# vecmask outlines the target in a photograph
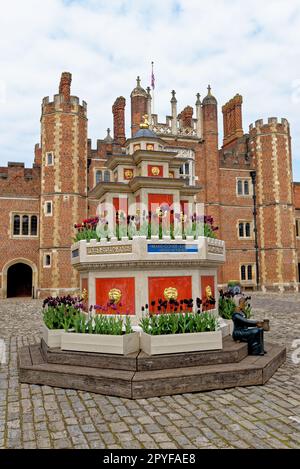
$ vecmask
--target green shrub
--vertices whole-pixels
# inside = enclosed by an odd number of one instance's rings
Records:
[[[237,280],[230,280],[227,285],[228,287],[229,289],[229,287],[240,286],[240,282]]]
[[[220,296],[219,301],[219,316],[225,319],[232,319],[232,315],[236,310],[236,305],[232,298],[233,297]],[[246,309],[245,307],[244,313],[247,319],[251,318],[252,313],[252,309],[250,304],[247,304]]]
[[[221,297],[219,299],[219,314],[222,318],[227,319],[232,319],[232,316],[235,311],[236,307],[235,303],[234,302],[231,298]]]

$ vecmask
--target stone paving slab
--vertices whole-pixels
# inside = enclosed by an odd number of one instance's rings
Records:
[[[7,363],[0,366],[0,448],[145,448],[149,449],[170,448],[194,449],[201,448],[300,448],[300,294],[267,294],[257,293],[252,295],[255,317],[259,319],[270,318],[271,330],[266,335],[269,341],[287,346],[287,361],[264,386],[237,387],[233,389],[132,400],[95,394],[87,392],[18,383],[17,348],[37,343],[40,339],[42,321],[40,311],[42,302],[37,300],[0,300],[0,338],[5,340]]]

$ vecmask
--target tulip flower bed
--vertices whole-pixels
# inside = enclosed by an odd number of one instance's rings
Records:
[[[156,235],[160,240],[165,236],[170,236],[170,239],[175,239],[176,236],[181,236],[184,240],[187,236],[191,236],[196,239],[200,236],[215,238],[218,227],[214,226],[214,219],[210,216],[199,216],[194,214],[189,217],[180,213],[176,213],[167,206],[163,206],[155,213],[149,212],[145,212],[141,215],[127,215],[122,212],[116,212],[113,229],[107,220],[107,214],[105,213],[100,217],[97,216],[84,220],[80,223],[73,225],[76,230],[74,241],[97,239],[97,241],[114,238],[121,240],[123,236],[131,239],[135,236],[145,236],[149,239]]]
[[[207,312],[201,313],[178,313],[154,315],[146,315],[141,319],[140,324],[142,329],[140,341],[140,346],[142,350],[149,355],[164,354],[196,351],[213,350],[222,349],[222,333],[218,328],[218,321],[214,314]]]

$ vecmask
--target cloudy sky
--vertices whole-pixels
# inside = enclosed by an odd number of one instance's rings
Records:
[[[294,179],[300,180],[300,52],[299,48],[300,30],[300,0],[252,0],[248,2],[240,0],[123,0],[0,0],[0,165],[6,165],[7,161],[24,161],[28,167],[32,164],[34,144],[39,141],[40,104],[42,97],[56,93],[61,72],[69,71],[73,74],[72,93],[88,102],[89,135],[94,141],[105,136],[107,127],[112,127],[111,105],[117,96],[125,95],[128,105],[130,92],[135,85],[135,77],[140,74],[144,87],[150,85],[151,61],[154,61],[156,83],[155,96],[155,109],[161,122],[170,111],[170,90],[176,89],[179,111],[187,104],[194,105],[197,91],[204,97],[209,82],[220,106],[238,92],[244,96],[244,130],[258,118],[285,117],[290,121],[293,141]],[[129,105],[127,111],[127,127],[129,127]]]

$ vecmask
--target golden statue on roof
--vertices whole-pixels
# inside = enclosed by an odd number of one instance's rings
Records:
[[[140,128],[143,129],[148,129],[149,127],[149,123],[148,116],[149,118],[148,114],[146,114],[142,116],[143,121],[144,122],[140,123]]]

